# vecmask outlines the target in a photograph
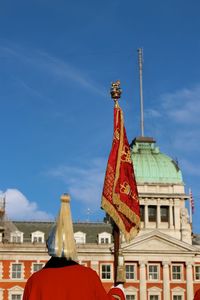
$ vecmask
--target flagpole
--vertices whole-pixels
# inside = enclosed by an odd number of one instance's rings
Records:
[[[113,230],[114,246],[114,285],[115,287],[118,283],[117,275],[118,271],[118,263],[119,257],[120,241],[120,231],[118,227],[114,221],[113,223]]]
[[[142,75],[143,69],[143,50],[144,49],[140,48],[138,50],[138,55],[139,71],[140,87],[140,116],[141,132],[141,136],[144,137],[144,113],[143,102],[144,104],[143,97],[143,73]]]
[[[112,220],[113,230],[114,248],[114,286],[115,286],[120,283],[122,283],[121,281],[119,282],[118,274],[119,260],[120,241],[120,232],[119,228],[116,223]],[[110,91],[111,97],[114,101],[115,105],[115,107],[118,107],[118,100],[120,99],[122,91],[120,87],[120,82],[118,79],[114,84],[113,82]]]

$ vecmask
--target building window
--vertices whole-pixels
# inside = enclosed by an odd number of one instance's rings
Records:
[[[102,264],[101,267],[101,279],[104,280],[108,280],[112,279],[111,272],[111,264]]]
[[[181,280],[182,278],[182,274],[181,276],[182,272],[182,266],[180,265],[172,265],[172,280]]]
[[[86,242],[86,233],[82,232],[78,231],[80,232],[76,232],[74,235],[75,240],[76,244],[85,244]]]
[[[182,298],[183,300],[182,295],[173,295],[173,300],[182,300]]]
[[[157,207],[155,206],[148,206],[148,212],[149,222],[155,222],[157,218],[156,215],[157,217]]]
[[[111,243],[111,234],[106,232],[101,232],[103,233],[98,234],[98,243],[101,244],[107,244]]]
[[[22,264],[20,264],[16,263],[12,264],[12,269],[11,273],[12,271],[11,275],[12,279],[21,279],[22,277]]]
[[[13,232],[11,232],[10,238],[10,242],[13,243],[22,243],[23,241],[23,232],[17,231]]]
[[[144,221],[144,205],[140,205],[140,219],[143,223]]]
[[[40,270],[41,268],[42,270],[43,264],[44,263],[33,263],[32,268],[32,272],[36,272]]]
[[[136,276],[135,269],[135,265],[133,264],[126,264],[125,267],[126,275],[126,279],[129,280],[134,280],[136,279],[135,276],[136,278],[135,274]]]
[[[20,294],[12,294],[11,296],[11,300],[21,300],[22,299],[22,295]]]
[[[8,300],[22,300],[23,294],[23,288],[19,286],[13,286],[12,288],[8,289]]]
[[[135,295],[126,295],[126,300],[136,300],[136,299]]]
[[[159,295],[150,295],[150,296],[149,300],[159,300]]]
[[[40,236],[36,237],[36,235],[33,239],[33,242],[36,243],[42,243],[42,237]]]
[[[109,243],[109,239],[107,238],[101,238],[100,241],[101,244],[108,244]]]
[[[31,235],[31,239],[32,243],[44,243],[44,233],[39,231],[35,231],[37,232],[33,232]]]
[[[11,242],[16,243],[20,243],[21,241],[21,240],[20,236],[12,236],[11,238]]]
[[[200,266],[195,266],[195,280],[200,280]]]
[[[160,208],[161,218],[161,222],[168,222],[169,220],[169,206],[161,206]]]
[[[149,280],[158,280],[159,278],[159,265],[148,265],[148,276]]]

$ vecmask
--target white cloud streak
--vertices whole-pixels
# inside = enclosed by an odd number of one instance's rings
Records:
[[[162,105],[165,110],[165,114],[176,123],[192,125],[195,125],[200,124],[200,120],[199,116],[200,112],[200,85],[198,85],[191,89],[183,89],[176,91],[173,93],[168,93],[161,96]]]
[[[96,94],[98,94],[102,96],[106,96],[106,90],[95,83],[86,73],[81,71],[74,67],[70,64],[69,63],[52,56],[51,57],[48,53],[42,52],[38,52],[38,53],[42,59],[43,63],[43,67],[47,68],[51,74],[52,74],[57,77],[58,76],[64,79],[64,80],[68,79],[76,83],[83,88],[84,88]]]
[[[28,51],[27,49],[21,48],[15,45],[9,46],[11,47],[0,46],[0,57],[4,57],[8,58],[11,57],[19,61],[24,64],[30,65],[34,68],[36,68],[40,71],[42,71],[47,74],[52,76],[57,79],[58,77],[66,82],[68,80],[77,84],[78,84],[79,88],[81,87],[91,92],[99,95],[105,97],[107,93],[106,92],[105,88],[104,88],[98,84],[87,74],[85,70],[81,70],[75,67],[68,62],[57,58],[57,57],[53,56],[48,53],[37,50],[33,51]]]
[[[160,118],[162,116],[160,112],[159,111],[155,109],[149,108],[150,109],[145,109],[145,117],[150,118]]]

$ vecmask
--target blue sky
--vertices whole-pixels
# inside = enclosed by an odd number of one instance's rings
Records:
[[[0,189],[7,196],[7,210],[10,218],[19,219],[53,219],[58,212],[60,195],[64,192],[70,192],[72,199],[71,205],[74,220],[102,220],[103,213],[100,209],[101,192],[106,164],[111,145],[113,120],[113,105],[109,92],[111,82],[120,79],[123,92],[121,103],[124,112],[127,134],[130,142],[136,136],[140,135],[139,120],[139,88],[137,54],[137,48],[144,47],[144,71],[145,135],[154,137],[161,150],[179,161],[187,191],[192,188],[195,202],[194,231],[200,233],[200,227],[198,223],[200,207],[199,203],[200,195],[198,185],[200,178],[199,144],[200,134],[199,128],[200,100],[200,40],[199,36],[200,24],[199,12],[200,8],[200,1],[176,0],[160,1],[108,0],[96,1],[84,0],[64,1],[59,0],[11,1],[0,1],[0,104],[1,118],[0,135],[1,139],[0,156],[0,167],[1,172]]]

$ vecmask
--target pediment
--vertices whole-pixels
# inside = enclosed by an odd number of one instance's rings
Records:
[[[194,252],[199,252],[197,248],[191,245],[171,237],[171,236],[166,235],[157,231],[150,232],[152,233],[142,235],[142,236],[136,238],[128,244],[126,243],[122,244],[123,253],[124,252],[136,252],[134,251],[140,252],[144,252],[149,253],[153,252],[162,253],[170,253],[191,252],[196,251]]]
[[[35,231],[31,233],[34,235],[44,235],[44,232],[39,231]]]
[[[22,292],[25,290],[21,287],[16,285],[16,286],[11,287],[9,290],[9,291],[16,292]]]
[[[79,231],[77,232],[75,232],[74,235],[75,237],[84,236],[86,235],[86,233]]]

